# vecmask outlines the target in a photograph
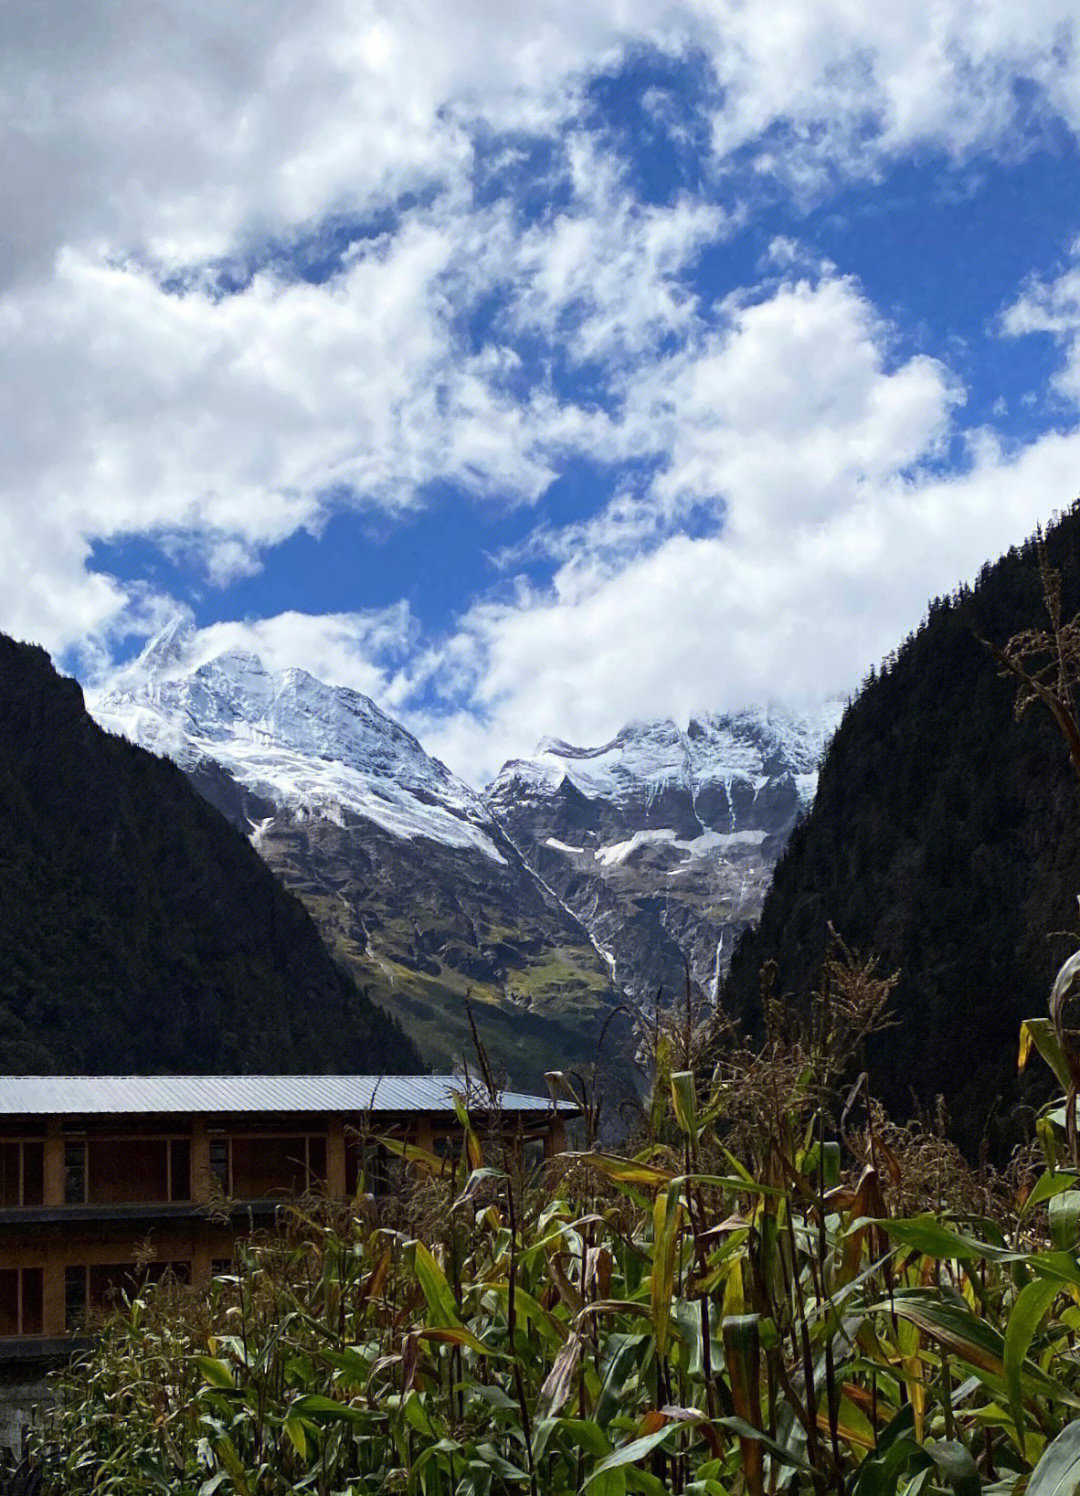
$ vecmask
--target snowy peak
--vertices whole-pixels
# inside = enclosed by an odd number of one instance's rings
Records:
[[[195,637],[194,625],[185,617],[178,614],[155,636],[148,643],[131,669],[144,675],[162,675],[170,670],[179,668],[189,652]]]
[[[493,809],[521,793],[551,796],[568,784],[581,796],[624,820],[627,833],[665,824],[676,833],[710,830],[728,833],[754,825],[753,807],[762,790],[784,783],[793,808],[807,806],[814,794],[818,764],[843,709],[840,702],[827,702],[813,715],[756,709],[728,715],[702,714],[690,720],[685,732],[669,719],[629,724],[605,745],[581,748],[550,737],[540,742],[535,758],[508,762],[485,794]],[[760,807],[767,820],[773,818],[768,794]]]
[[[588,929],[598,949],[606,952],[624,989],[644,1000],[659,990],[680,991],[685,961],[703,988],[714,991],[738,933],[756,919],[774,863],[796,821],[812,799],[825,744],[839,721],[843,705],[832,701],[809,715],[769,709],[695,716],[684,729],[669,719],[632,723],[602,746],[581,748],[553,738],[542,741],[534,758],[507,763],[485,793],[487,805],[526,862]]]
[[[174,619],[90,706],[100,724],[171,758],[191,773],[214,764],[260,801],[297,820],[315,816],[341,823],[350,815],[370,821],[396,837],[423,837],[456,847],[472,846],[501,863],[497,831],[477,794],[426,753],[414,736],[365,696],[351,689],[331,686],[298,668],[271,673],[255,653],[235,649],[197,663],[193,657],[194,630]]]

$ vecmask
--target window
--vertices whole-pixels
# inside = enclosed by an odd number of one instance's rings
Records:
[[[133,1293],[137,1286],[137,1269],[130,1263],[94,1264],[87,1269],[88,1287],[85,1302],[94,1308],[106,1310],[116,1307],[124,1296]]]
[[[232,1258],[228,1257],[218,1257],[211,1260],[211,1276],[215,1278],[232,1274],[234,1270],[234,1262]]]
[[[209,1147],[209,1167],[212,1178],[216,1180],[223,1194],[227,1196],[231,1194],[230,1144],[228,1138],[219,1136],[210,1138]]]
[[[363,1146],[359,1140],[354,1140],[347,1150],[346,1185],[347,1192],[351,1197],[359,1191],[379,1198],[391,1194],[400,1176],[400,1171],[394,1168],[394,1158],[383,1145],[369,1141]]]
[[[326,1138],[321,1135],[312,1135],[307,1138],[308,1189],[325,1188],[327,1180],[327,1149]]]
[[[232,1155],[234,1190],[239,1199],[261,1199],[281,1194],[294,1195],[303,1193],[306,1187],[306,1137],[256,1136],[232,1138]]]
[[[0,1269],[0,1336],[36,1335],[42,1333],[43,1270],[39,1268]]]
[[[22,1146],[23,1176],[23,1185],[22,1204],[26,1206],[41,1205],[44,1198],[44,1145],[40,1142],[23,1141]]]
[[[444,1162],[445,1172],[448,1177],[459,1177],[463,1180],[468,1176],[469,1170],[467,1160],[463,1162],[464,1142],[463,1135],[459,1132],[449,1136],[441,1136],[434,1139],[431,1150]]]
[[[68,1140],[65,1144],[64,1162],[65,1166],[65,1204],[82,1204],[86,1202],[87,1195],[86,1184],[86,1145],[84,1140]]]
[[[80,1265],[76,1265],[65,1268],[65,1326],[69,1332],[78,1329],[85,1322],[87,1303],[87,1267]]]
[[[43,1143],[36,1141],[0,1141],[0,1208],[13,1208],[41,1204],[43,1199],[44,1157]]]
[[[40,1335],[43,1330],[43,1268],[22,1268],[21,1273],[21,1287],[22,1293],[20,1333],[24,1335]]]
[[[145,1284],[157,1282],[168,1273],[180,1283],[190,1283],[191,1265],[189,1260],[171,1261],[162,1260],[140,1265],[131,1261],[115,1263],[96,1263],[89,1266],[73,1265],[65,1268],[65,1323],[69,1333],[82,1328],[86,1322],[88,1310],[108,1312],[119,1304],[123,1297],[136,1294]]]
[[[209,1141],[209,1170],[217,1180],[223,1194],[238,1200],[256,1200],[284,1196],[297,1196],[325,1186],[327,1170],[327,1140],[324,1134],[280,1135],[269,1132],[244,1134],[237,1136],[212,1135]]]
[[[91,1137],[86,1145],[87,1175],[87,1199],[93,1204],[109,1204],[129,1202],[160,1202],[168,1199],[168,1142],[160,1138],[119,1138]]]
[[[190,1179],[190,1141],[185,1138],[173,1138],[169,1144],[169,1199],[175,1202],[186,1201],[191,1198]]]
[[[0,1143],[0,1206],[8,1207],[21,1205],[21,1144],[17,1142]]]

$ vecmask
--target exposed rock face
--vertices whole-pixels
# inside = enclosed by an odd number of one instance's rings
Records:
[[[687,962],[692,979],[712,994],[738,934],[757,918],[772,869],[796,821],[813,798],[818,762],[841,713],[839,703],[829,703],[813,716],[764,711],[694,718],[685,731],[669,720],[632,725],[600,748],[577,748],[555,740],[542,742],[535,758],[508,762],[485,794],[486,805],[533,871],[580,920],[609,961],[616,985],[640,1002],[682,990]]]
[[[174,623],[92,705],[100,723],[178,762],[202,794],[245,831],[271,867],[308,905],[325,937],[369,994],[395,1014],[430,1063],[442,1069],[473,1055],[464,1001],[470,994],[491,1057],[520,1085],[541,1086],[543,1070],[588,1061],[614,994],[609,972],[580,923],[536,880],[478,795],[429,755],[408,731],[360,693],[327,685],[297,669],[272,674],[250,653],[230,652],[205,661],[192,659],[192,630]]]
[[[395,1013],[430,1062],[442,1069],[472,1054],[464,1000],[472,995],[491,1054],[518,1084],[538,1085],[543,1071],[591,1061],[601,1023],[625,994],[640,1002],[682,992],[685,966],[704,990],[713,992],[737,934],[756,919],[774,862],[813,791],[822,747],[839,714],[832,705],[813,718],[768,711],[695,718],[684,732],[669,720],[633,725],[601,748],[583,749],[549,740],[534,759],[511,762],[481,797],[428,754],[406,729],[360,693],[326,685],[299,669],[272,673],[252,654],[233,651],[200,661],[191,629],[174,623],[92,705],[100,723],[178,761],[201,793],[241,828],[284,881],[305,900],[329,942],[372,996]]]

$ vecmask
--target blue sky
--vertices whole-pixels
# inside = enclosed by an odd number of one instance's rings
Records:
[[[1069,4],[900,4],[863,16],[832,0],[782,0],[769,8],[711,4],[399,7],[334,0],[260,7],[259,27],[209,4],[72,6],[45,0],[4,8],[4,164],[0,190],[0,541],[0,628],[44,643],[92,688],[177,610],[193,616],[202,653],[238,644],[369,692],[474,782],[545,734],[599,742],[629,719],[845,693],[920,620],[928,598],[957,584],[1080,493],[1080,73]]]

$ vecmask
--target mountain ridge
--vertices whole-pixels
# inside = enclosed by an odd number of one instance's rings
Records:
[[[796,828],[777,866],[757,927],[741,936],[723,994],[726,1006],[752,1025],[759,1019],[759,973],[765,961],[777,962],[777,991],[802,1004],[813,990],[831,922],[848,945],[900,974],[893,1000],[896,1023],[866,1047],[872,1086],[901,1117],[917,1104],[930,1113],[939,1094],[953,1114],[957,1136],[971,1155],[986,1141],[1001,1154],[1022,1131],[1015,1108],[1039,1099],[1040,1067],[1016,1077],[1017,1030],[1022,1019],[1043,1014],[1056,968],[1075,945],[1076,895],[1080,885],[1080,793],[1062,741],[1048,713],[1036,706],[1017,719],[1014,681],[1003,676],[982,639],[1002,645],[1018,631],[1046,625],[1035,538],[983,567],[975,584],[931,603],[925,621],[855,695],[825,755],[813,808]],[[1048,560],[1061,573],[1063,617],[1080,611],[1080,509],[1072,508],[1045,532]]]
[[[278,885],[249,844],[197,795],[177,767],[105,731],[90,718],[78,682],[59,675],[43,650],[0,636],[0,903],[0,1037],[6,1070],[111,1072],[122,1054],[127,1069],[190,1071],[360,1069],[363,1056],[388,1070],[418,1068],[420,1058],[402,1034],[333,963],[302,905]]]
[[[738,918],[752,919],[771,860],[805,801],[832,706],[814,718],[765,711],[724,718],[701,713],[683,729],[664,719],[628,725],[606,744],[587,749],[548,739],[538,760],[517,760],[479,794],[428,755],[416,738],[368,698],[295,669],[271,672],[248,650],[208,653],[189,623],[172,622],[94,701],[99,721],[177,759],[197,787],[244,831],[283,880],[305,900],[332,946],[384,1006],[397,1014],[440,1067],[470,1049],[465,997],[473,999],[486,1041],[511,1074],[523,1065],[534,1084],[545,1069],[589,1062],[601,1027],[629,990],[636,1003],[652,1001],[660,984],[681,992],[687,955],[702,985],[715,985],[735,927],[726,915],[714,929],[717,876],[739,903]],[[576,830],[560,841],[550,826],[550,791],[577,806]],[[625,896],[636,872],[655,884],[646,898]],[[644,971],[633,948],[656,947]],[[587,820],[588,849],[573,840]]]
[[[337,954],[443,1068],[472,1055],[467,1003],[471,999],[492,1057],[512,1075],[539,1086],[546,1068],[590,1062],[601,1025],[615,1005],[608,971],[579,922],[531,874],[476,792],[429,755],[411,733],[363,694],[329,685],[298,669],[270,672],[248,651],[226,651],[205,660],[191,657],[192,630],[173,624],[94,701],[99,720],[176,759],[199,790],[243,829],[278,875],[304,899]]]
[[[714,994],[735,934],[754,920],[775,856],[814,794],[817,761],[841,710],[832,700],[811,714],[765,709],[693,716],[684,731],[671,718],[629,724],[604,745],[584,749],[554,738],[543,739],[534,758],[511,760],[484,792],[485,801],[534,872],[568,904],[612,964],[617,981],[639,1004],[682,991],[685,970],[704,989]]]

